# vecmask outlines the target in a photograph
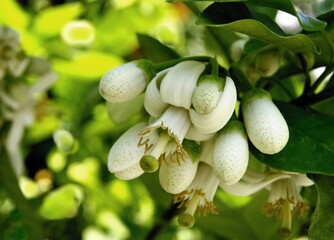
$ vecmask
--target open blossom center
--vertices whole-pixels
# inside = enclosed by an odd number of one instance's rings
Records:
[[[149,138],[144,142],[141,140],[138,145],[146,147],[146,152],[153,156],[157,159],[163,154],[166,156],[170,154],[176,155],[178,160],[179,158],[183,159],[186,155],[186,153],[182,147],[182,143],[185,136],[191,124],[188,112],[186,109],[176,107],[172,106],[169,106],[162,116],[157,120],[144,129],[138,134],[142,137],[144,137],[151,132],[158,129],[163,130],[160,134],[160,140],[153,145]]]
[[[290,233],[291,229],[292,213],[294,213],[298,217],[302,217],[305,213],[307,211],[307,207],[302,198],[300,194],[297,186],[293,179],[282,179],[271,184],[271,191],[270,196],[268,201],[264,207],[264,211],[267,216],[274,216],[278,218],[282,219],[282,228],[286,232]]]
[[[198,171],[193,181],[190,185],[186,190],[179,194],[175,195],[174,199],[174,203],[179,203],[179,207],[185,206],[186,208],[185,213],[193,216],[197,209],[200,215],[205,215],[209,212],[213,213],[217,213],[215,207],[213,203],[213,198],[217,190],[219,184],[219,180],[214,174],[210,166],[204,163],[199,163]]]

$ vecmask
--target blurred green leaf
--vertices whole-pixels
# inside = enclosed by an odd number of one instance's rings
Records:
[[[46,37],[52,37],[58,35],[61,31],[63,26],[68,22],[76,18],[83,12],[84,8],[80,2],[69,3],[60,5],[55,7],[50,7],[41,11],[36,17],[34,21],[33,29],[39,34]]]
[[[87,52],[83,52],[75,56],[70,60],[56,59],[53,61],[53,65],[56,71],[76,78],[83,81],[97,81],[109,70],[114,67],[123,63],[120,57],[109,55],[100,52],[92,51]]]
[[[264,154],[260,152],[254,147],[251,148],[253,154],[262,162],[273,168],[292,172],[315,173],[334,175],[334,119],[307,111],[294,105],[280,102],[277,105],[282,113],[288,124],[290,133],[289,141],[283,150],[276,154],[270,155]]]
[[[172,49],[163,44],[157,40],[147,35],[141,34],[137,34],[137,39],[138,37],[139,44],[141,47],[145,57],[153,62],[157,63],[166,61],[178,58],[180,58],[179,54]]]
[[[28,25],[30,18],[30,16],[20,7],[16,1],[12,0],[1,0],[0,3],[0,23],[1,23],[8,26],[22,30],[23,29]]]
[[[49,193],[44,199],[39,212],[40,212],[41,216],[47,219],[57,219],[70,218],[74,217],[77,213],[79,207],[83,199],[83,192],[81,188],[77,185],[73,184],[67,184]]]
[[[294,36],[281,36],[275,33],[264,24],[254,19],[250,19],[251,17],[246,7],[241,8],[244,9],[236,15],[233,13],[228,13],[227,18],[222,18],[219,16],[226,16],[226,12],[231,12],[239,11],[239,6],[244,6],[240,4],[236,5],[232,5],[229,9],[224,8],[224,4],[215,3],[206,8],[203,12],[201,17],[197,20],[197,24],[213,27],[219,27],[230,30],[242,33],[258,39],[268,43],[271,43],[279,46],[284,47],[294,52],[309,52],[318,53],[317,48],[309,37],[303,34],[298,34]],[[233,10],[234,6],[236,8]]]

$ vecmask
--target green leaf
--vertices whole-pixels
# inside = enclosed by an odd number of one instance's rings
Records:
[[[214,3],[204,10],[202,14],[197,21],[197,24],[213,27],[219,27],[230,30],[242,33],[258,39],[265,42],[277,45],[277,46],[284,47],[294,52],[306,52],[319,53],[316,47],[310,38],[303,34],[298,34],[294,36],[283,36],[279,35],[265,25],[259,21],[253,19],[248,9],[241,3],[230,5],[231,8],[226,8],[226,4]],[[233,12],[238,11],[237,15],[229,13]],[[224,18],[220,17],[224,15]]]
[[[8,0],[1,0],[0,3],[0,10],[1,8],[0,15],[0,23],[19,29],[24,29],[28,24],[29,23],[30,17],[19,5],[16,1]]]
[[[76,18],[83,12],[84,8],[79,2],[64,4],[55,7],[51,7],[41,11],[36,17],[34,22],[33,29],[38,33],[46,37],[50,37],[58,35],[61,31],[63,26],[68,22]]]
[[[245,1],[239,0],[229,0],[231,1],[225,0],[212,0],[217,3],[221,3],[244,2],[248,4],[248,5],[252,5],[258,7],[260,6],[265,7],[269,7],[275,9],[284,11],[293,15],[297,18],[301,26],[304,30],[311,31],[317,31],[325,28],[326,24],[326,22],[320,20],[306,15],[296,10],[292,1],[290,0],[270,0],[272,1],[264,0],[243,0]],[[180,0],[182,1],[175,0],[171,0],[168,2],[192,2],[195,0]],[[201,2],[208,1],[212,1],[210,0],[196,0],[195,1]]]
[[[306,15],[296,10],[292,1],[290,0],[270,0],[272,1],[264,0],[250,0],[246,3],[249,3],[255,6],[261,6],[268,7],[284,11],[293,15],[297,17],[300,24],[303,29],[309,31],[317,31],[325,28],[327,23],[320,20]]]
[[[137,34],[137,36],[139,43],[146,58],[156,63],[162,62],[178,58],[180,58],[179,54],[174,51],[174,50],[163,44],[157,40],[147,35],[141,34]]]
[[[318,199],[317,203],[316,208],[312,216],[311,223],[309,231],[309,235],[310,239],[325,240],[333,238],[334,220],[334,207],[333,203],[334,193],[334,177],[329,176],[310,174],[309,177],[314,181],[318,194]]]
[[[287,122],[289,127],[290,135],[288,143],[282,151],[276,154],[270,155],[264,154],[260,152],[253,146],[251,148],[252,153],[262,162],[273,168],[292,172],[311,173],[334,175],[334,119],[324,116],[312,113],[303,109],[290,104],[278,102],[276,103]]]

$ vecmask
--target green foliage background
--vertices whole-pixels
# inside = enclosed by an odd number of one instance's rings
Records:
[[[230,30],[247,34],[270,43],[299,52],[323,53],[318,62],[328,63],[333,57],[322,39],[316,34],[285,36],[277,30],[273,22],[260,23],[265,18],[259,14],[254,20],[224,21],[215,18],[221,8],[201,0],[199,6],[205,10],[202,18],[197,19],[182,2],[169,3],[159,0],[118,0],[46,1],[32,0],[28,1],[0,0],[0,23],[13,28],[20,34],[23,48],[28,55],[49,59],[55,72],[59,72],[59,78],[48,94],[49,98],[43,104],[45,112],[40,115],[32,126],[26,130],[22,145],[26,162],[26,177],[17,181],[5,157],[1,154],[0,181],[0,239],[43,239],[82,239],[86,240],[133,239],[145,239],[155,226],[165,226],[155,239],[230,239],[249,240],[280,239],[276,233],[281,221],[263,216],[262,209],[269,195],[266,190],[249,197],[235,197],[219,190],[214,199],[219,214],[199,217],[194,227],[190,229],[179,227],[170,212],[172,197],[161,189],[157,174],[145,175],[130,181],[120,181],[108,172],[106,165],[108,152],[113,143],[126,129],[145,117],[144,109],[136,106],[130,111],[131,115],[123,115],[118,106],[108,106],[98,93],[98,84],[101,77],[110,68],[138,58],[148,58],[155,62],[159,62],[186,55],[217,55],[221,65],[228,67],[230,59],[227,49],[239,36]],[[95,29],[95,40],[91,46],[79,48],[68,46],[60,36],[63,24],[76,19],[85,19],[91,22]],[[316,133],[310,129],[302,134],[298,129],[305,114],[304,110],[293,111],[282,103],[280,107],[295,131],[300,133],[296,138],[321,136],[328,141],[322,144],[332,145],[329,134],[333,132],[333,125]],[[302,192],[310,208],[309,214],[301,219],[293,219],[293,239],[306,236],[311,214],[315,207],[317,194],[314,186]],[[275,79],[271,79],[273,98],[289,101],[303,90],[300,82],[288,78],[280,84],[275,84]],[[51,135],[60,127],[64,127],[72,132],[76,142],[75,150],[69,154],[58,152]],[[314,31],[323,28],[322,21],[312,21],[297,14],[289,1],[272,1],[279,9],[283,9],[300,18],[305,30]],[[310,165],[301,170],[299,162],[284,166],[285,156],[290,154],[291,148],[278,155],[274,167],[283,169],[317,173]],[[324,152],[319,158],[322,173],[333,175],[333,156],[333,151]],[[47,192],[38,193],[39,174],[44,171],[51,187]],[[312,109],[333,116],[333,99],[329,103],[319,104]],[[315,117],[311,122],[304,122],[305,128],[318,124],[329,125],[333,123],[333,118],[319,119]],[[314,11],[325,12],[333,7],[324,2],[316,7]],[[273,160],[255,152],[256,157],[267,164]],[[255,41],[254,45],[249,45],[249,52],[255,52],[260,45]],[[216,38],[222,38],[227,46],[218,46]],[[249,1],[249,7],[255,9],[259,1]],[[151,36],[170,47],[163,49]],[[293,91],[287,93],[281,90],[282,86]],[[333,35],[331,23],[327,30]],[[313,153],[304,152],[305,158]],[[169,218],[170,222],[160,222]]]

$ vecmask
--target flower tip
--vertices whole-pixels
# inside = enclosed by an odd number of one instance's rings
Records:
[[[281,227],[283,228],[278,229],[277,234],[283,238],[287,238],[290,237],[291,233],[291,230],[287,228]]]
[[[143,171],[148,173],[152,173],[158,170],[159,166],[159,164],[158,160],[154,157],[150,155],[145,155],[141,158],[140,162],[140,166],[143,170]]]
[[[189,228],[193,226],[195,222],[195,220],[194,216],[191,215],[187,213],[182,213],[184,214],[179,215],[178,220],[178,222],[181,226]]]

